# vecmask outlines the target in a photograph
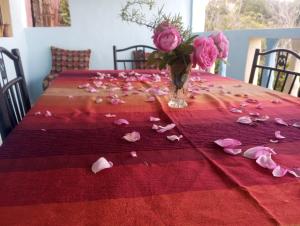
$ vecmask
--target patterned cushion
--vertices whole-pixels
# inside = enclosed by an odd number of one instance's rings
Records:
[[[66,70],[82,70],[89,69],[89,66],[91,51],[90,49],[86,50],[69,50],[57,48],[55,47],[51,47],[52,61],[52,66],[51,73],[59,73]]]

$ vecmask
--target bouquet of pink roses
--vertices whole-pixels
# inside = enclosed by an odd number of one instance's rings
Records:
[[[227,58],[228,54],[229,43],[228,40],[223,33],[212,34],[212,35],[208,37],[192,36],[190,31],[183,26],[181,15],[170,16],[162,13],[163,9],[158,10],[158,15],[155,17],[154,22],[147,23],[144,15],[139,13],[136,9],[129,12],[130,7],[136,4],[140,6],[145,4],[149,6],[150,11],[155,3],[153,0],[141,0],[139,1],[128,1],[121,14],[123,20],[130,22],[134,22],[140,25],[144,25],[153,30],[153,42],[158,50],[153,52],[149,55],[147,64],[155,67],[161,69],[169,67],[171,72],[173,82],[175,85],[177,90],[182,88],[187,79],[188,73],[192,66],[196,67],[197,64],[201,69],[205,70],[213,65],[217,59],[223,59]]]

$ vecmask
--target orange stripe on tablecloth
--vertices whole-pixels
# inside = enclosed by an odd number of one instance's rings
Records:
[[[221,189],[219,190],[185,192],[173,194],[168,194],[134,198],[103,199],[98,201],[67,203],[54,203],[34,205],[9,207],[0,207],[0,218],[1,224],[6,226],[19,225],[66,225],[81,226],[85,225],[126,226],[151,225],[155,226],[164,225],[184,226],[201,225],[247,225],[251,226],[256,225],[274,225],[276,221],[271,217],[265,214],[256,204],[248,200],[238,189]],[[280,215],[280,223],[296,224],[300,222],[299,215],[292,219],[288,216]]]

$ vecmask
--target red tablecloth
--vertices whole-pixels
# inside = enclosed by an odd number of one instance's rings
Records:
[[[163,81],[150,83],[143,81],[131,82],[135,89],[126,96],[122,96],[123,92],[116,88],[124,85],[124,78],[102,80],[107,87],[92,94],[76,87],[87,82],[92,83],[91,77],[95,75],[96,71],[85,71],[63,73],[44,94],[21,123],[9,136],[0,149],[0,225],[150,225],[300,225],[300,186],[299,179],[289,174],[281,178],[274,178],[270,170],[258,166],[254,160],[246,159],[242,155],[234,156],[225,153],[213,141],[222,138],[233,138],[241,141],[243,151],[256,146],[263,145],[273,148],[278,154],[273,156],[273,160],[285,167],[300,167],[300,129],[290,126],[282,126],[275,123],[273,118],[280,117],[289,123],[300,122],[300,100],[290,96],[230,79],[208,74],[200,74],[202,80],[192,83],[201,92],[188,100],[189,108],[178,110],[167,107],[168,95],[155,96],[155,102],[145,102],[149,95],[146,91],[150,86],[165,87],[169,81],[161,75]],[[236,122],[237,118],[250,112],[257,112],[271,117],[267,122],[250,125],[243,125]],[[165,125],[172,122],[176,124],[176,128],[163,134],[158,133],[151,128],[150,116],[162,118],[158,125]],[[114,163],[112,168],[93,174],[89,168],[101,156]],[[256,99],[264,109],[256,109],[258,103],[248,103],[241,114],[232,113],[229,109],[243,104],[247,98]],[[142,139],[135,143],[130,143],[121,138],[128,132],[139,131]],[[119,94],[126,103],[115,105],[111,104],[107,95]],[[270,142],[278,129],[287,138],[275,144]],[[178,142],[171,142],[165,137],[172,134],[185,136]],[[115,125],[113,121],[120,118],[127,119],[131,124],[124,126]],[[103,98],[103,103],[95,104],[96,95]],[[116,114],[117,118],[108,118],[104,116],[109,113]],[[134,158],[130,155],[130,151],[137,151],[138,158]],[[47,109],[52,113],[51,117],[43,116]],[[115,76],[115,71],[105,71]],[[139,70],[140,75],[147,72]],[[43,115],[35,115],[39,111]]]

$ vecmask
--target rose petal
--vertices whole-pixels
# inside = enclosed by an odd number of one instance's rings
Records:
[[[117,116],[114,114],[109,114],[111,113],[107,114],[106,113],[105,117],[110,118],[115,118]]]
[[[225,139],[220,139],[213,142],[215,143],[221,147],[226,148],[234,148],[243,144],[239,141],[235,139],[227,138]]]
[[[240,117],[237,121],[239,123],[244,124],[248,124],[248,125],[253,123],[252,119],[248,116],[242,116],[244,117]]]
[[[117,120],[116,120],[113,122],[117,125],[123,125],[121,124],[129,125],[129,122],[125,119],[119,119]]]
[[[140,140],[141,136],[140,138],[140,133],[135,131],[131,133],[127,133],[124,137],[123,135],[123,139],[127,140],[129,142],[135,142],[139,140]]]
[[[272,149],[268,147],[260,146],[256,146],[258,147],[254,147],[247,150],[243,153],[243,156],[250,159],[257,159],[259,156],[269,154],[276,154],[276,152]]]
[[[271,157],[271,153],[267,153],[263,155],[261,155],[256,159],[256,163],[262,167],[265,168],[269,169],[273,169],[277,167],[277,164],[273,161]]]
[[[90,87],[90,84],[88,83],[80,85],[77,87],[80,89],[82,89]]]
[[[248,103],[254,104],[258,103],[258,100],[253,99],[249,98],[245,101]]]
[[[178,135],[170,135],[172,136],[167,136],[167,139],[171,141],[177,141],[175,140],[179,141],[181,141],[179,140],[183,138],[183,136],[182,135],[176,136]]]
[[[287,137],[282,136],[280,131],[276,131],[275,133],[275,137],[278,139],[284,139]]]
[[[158,128],[157,132],[162,133],[167,132],[165,131],[171,130],[177,126],[173,123],[166,125],[165,127],[159,126],[159,130]]]
[[[98,104],[104,101],[103,100],[101,97],[96,97],[95,102],[96,103]]]
[[[300,168],[295,168],[291,169],[288,169],[288,172],[296,177],[300,177]]]
[[[98,90],[92,87],[88,87],[87,89],[86,87],[86,91],[92,93],[96,93],[97,91]]]
[[[270,142],[273,143],[278,143],[279,141],[275,139],[270,139]]]
[[[266,115],[258,117],[256,117],[254,119],[254,121],[259,122],[263,122],[269,120],[270,117]]]
[[[240,109],[234,107],[230,109],[230,112],[235,113],[240,113],[244,112]]]
[[[276,118],[274,119],[277,124],[288,126],[288,122],[287,124],[283,119],[279,118]]]
[[[281,103],[281,100],[277,99],[273,100],[272,101],[273,104],[277,104]]]
[[[41,131],[46,132],[48,131],[45,129],[41,129]]]
[[[35,116],[41,115],[42,114],[41,111],[37,111],[39,112],[35,112]]]
[[[155,97],[151,96],[147,98],[146,102],[154,102],[155,101]]]
[[[45,117],[51,117],[52,115],[52,114],[48,109],[45,113]]]
[[[224,148],[224,152],[225,152],[229,154],[236,155],[241,153],[242,151],[242,149],[230,148]]]
[[[108,161],[103,157],[99,158],[96,162],[94,162],[91,168],[92,172],[96,174],[97,173],[105,169],[111,168],[113,165],[113,163],[109,161]]]
[[[298,128],[300,128],[300,122],[297,122],[292,125],[292,126]]]
[[[259,117],[260,115],[260,113],[254,112],[250,112],[249,115],[255,117]]]
[[[273,176],[276,177],[281,177],[285,176],[288,170],[285,168],[284,168],[279,165],[272,171]]]
[[[158,118],[151,116],[150,118],[150,122],[156,122],[160,121],[160,118]]]
[[[263,107],[261,103],[259,103],[256,107],[256,109],[263,109]]]
[[[137,158],[137,152],[133,151],[131,152],[130,153],[133,158]]]
[[[159,128],[159,126],[155,124],[153,124],[152,129],[154,130],[158,130]]]

